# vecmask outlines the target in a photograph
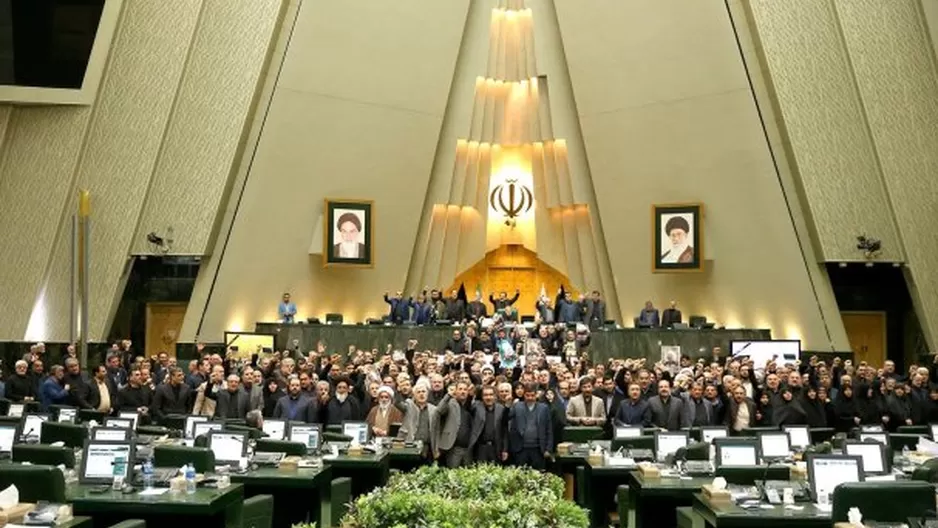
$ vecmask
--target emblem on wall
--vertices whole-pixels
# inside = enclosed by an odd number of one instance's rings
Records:
[[[489,199],[490,205],[492,209],[504,215],[506,225],[513,227],[517,218],[529,212],[533,208],[534,199],[532,190],[528,187],[519,183],[514,179],[507,179],[505,182],[494,187],[490,194]]]

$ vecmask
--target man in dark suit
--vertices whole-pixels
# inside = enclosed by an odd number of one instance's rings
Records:
[[[525,383],[524,388],[523,401],[516,402],[511,408],[509,416],[510,423],[509,430],[509,448],[515,464],[521,466],[528,466],[534,469],[542,470],[546,469],[546,457],[550,457],[550,450],[554,442],[549,410],[546,404],[537,402],[537,386],[533,383]]]
[[[488,462],[493,463],[504,462],[508,459],[507,425],[508,414],[503,406],[496,402],[495,387],[487,385],[482,388],[480,401],[473,402],[472,409],[473,419],[470,442],[473,452],[473,459],[477,462]]]
[[[309,402],[307,397],[303,395],[300,380],[296,377],[291,377],[288,382],[288,393],[277,401],[272,416],[273,418],[284,419],[290,421],[306,421],[305,418],[308,414],[308,410]]]
[[[681,323],[682,321],[682,312],[676,308],[676,301],[671,301],[669,308],[663,310],[661,324],[663,328],[672,328],[674,324]]]
[[[340,241],[333,246],[333,257],[337,259],[345,259],[356,260],[368,258],[365,245],[359,242],[362,225],[358,215],[348,212],[341,215],[336,222],[336,227],[340,235]]]
[[[162,384],[157,387],[155,391],[151,408],[150,407],[151,414],[155,420],[160,421],[164,419],[167,415],[175,414],[179,414],[183,415],[188,414],[193,400],[192,391],[184,382],[185,375],[181,369],[173,367],[170,371],[169,384]]]
[[[683,411],[683,404],[682,400],[672,397],[670,381],[663,379],[658,382],[658,395],[648,399],[649,408],[651,413],[652,426],[671,431],[679,430],[681,426],[681,418]]]
[[[249,411],[250,397],[247,393],[240,388],[240,380],[238,374],[230,374],[227,378],[227,385],[226,390],[220,391],[216,395],[216,404],[214,416],[217,419],[244,419]]]
[[[604,324],[606,317],[606,309],[605,302],[601,297],[599,290],[594,290],[589,298],[584,299],[583,304],[583,322],[592,330],[597,330]]]

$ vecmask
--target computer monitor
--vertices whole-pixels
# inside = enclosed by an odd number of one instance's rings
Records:
[[[879,443],[865,442],[854,440],[846,440],[844,446],[844,454],[856,456],[861,456],[863,463],[863,470],[866,475],[880,475],[889,473],[889,468],[887,454],[890,450],[884,445]]]
[[[62,407],[58,409],[56,421],[62,423],[75,423],[77,418],[77,408],[71,407]]]
[[[0,453],[11,453],[13,444],[15,443],[16,437],[16,426],[12,424],[0,425]]]
[[[633,438],[642,436],[643,432],[642,427],[638,426],[616,426],[614,430],[614,439],[620,439]]]
[[[104,427],[95,427],[91,432],[91,439],[97,441],[120,442],[131,441],[131,431],[126,428]]]
[[[812,444],[809,430],[807,426],[797,425],[787,425],[782,427],[782,430],[788,434],[791,447],[802,449],[808,447]]]
[[[716,452],[715,463],[716,467],[749,467],[758,465],[758,451],[756,442],[753,440],[741,440],[737,442],[721,442],[716,447]]]
[[[21,403],[13,403],[9,406],[7,416],[14,417],[20,417],[24,414],[25,404]]]
[[[811,487],[812,499],[816,501],[823,495],[830,497],[837,485],[849,482],[860,482],[864,481],[863,468],[863,462],[861,456],[841,455],[828,455],[812,454],[807,457],[808,474]]]
[[[320,449],[321,445],[321,424],[298,424],[291,424],[289,430],[289,441],[294,442],[301,443],[306,446],[308,451],[316,451]]]
[[[28,413],[21,418],[20,427],[21,427],[19,436],[22,440],[27,441],[32,439],[41,442],[41,438],[42,422],[50,420],[50,416],[47,414],[35,413]]]
[[[196,421],[193,425],[193,438],[204,435],[209,435],[213,431],[220,431],[224,429],[224,425],[222,422],[204,421]]]
[[[861,432],[858,439],[865,442],[870,441],[878,442],[884,445],[889,446],[889,440],[888,433],[882,432]]]
[[[209,416],[195,415],[189,415],[185,417],[184,434],[184,438],[194,438],[194,424],[198,422],[204,422],[209,420]]]
[[[657,461],[664,461],[667,456],[675,453],[678,449],[687,447],[688,441],[688,432],[680,432],[657,431],[655,434],[655,452]]]
[[[108,484],[112,482],[116,473],[121,474],[128,482],[135,456],[133,444],[129,441],[115,442],[92,440],[87,440],[84,446],[81,463],[79,478],[80,484]]]
[[[706,426],[700,428],[701,434],[701,441],[707,443],[712,443],[715,438],[722,438],[728,436],[728,427]]]
[[[929,424],[931,435],[931,439],[934,441],[938,441],[938,424]]]
[[[861,425],[860,430],[862,432],[884,432],[883,425]]]
[[[247,456],[248,440],[248,433],[239,431],[222,431],[211,431],[208,436],[208,447],[213,451],[216,461],[222,464],[231,464],[236,463]]]
[[[343,435],[351,437],[352,439],[351,443],[354,445],[356,442],[361,445],[366,444],[369,438],[369,428],[367,422],[355,421],[346,421],[342,423],[342,431]]]
[[[788,433],[782,432],[764,432],[758,432],[759,447],[762,460],[783,459],[788,458],[791,454],[789,439]]]
[[[264,433],[270,438],[274,440],[283,440],[286,436],[287,423],[285,420],[275,419],[264,419],[262,428]]]
[[[117,417],[106,417],[104,420],[104,426],[110,428],[121,428],[129,430],[133,430],[133,421],[130,419],[121,418]]]
[[[119,418],[124,419],[132,419],[132,424],[131,428],[135,431],[139,422],[139,413],[134,411],[121,411],[118,415]]]

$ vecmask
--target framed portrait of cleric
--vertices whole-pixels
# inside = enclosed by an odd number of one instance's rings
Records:
[[[351,200],[325,199],[323,262],[325,266],[373,267],[374,263],[374,205],[372,201],[362,200]]]
[[[703,205],[698,203],[691,204],[673,204],[653,205],[652,210],[652,221],[653,227],[652,272],[670,272],[703,271],[703,223],[702,219]]]

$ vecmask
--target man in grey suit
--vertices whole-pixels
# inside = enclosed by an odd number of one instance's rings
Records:
[[[679,430],[681,426],[681,421],[683,402],[678,398],[671,397],[671,383],[667,380],[660,380],[658,383],[658,395],[648,399],[649,408],[651,413],[652,421],[652,425],[659,428],[674,431]]]
[[[226,390],[219,391],[215,396],[216,402],[214,418],[221,419],[244,419],[249,411],[249,395],[240,389],[240,377],[236,374],[230,374],[227,379],[227,385]]]
[[[428,402],[428,387],[423,384],[417,384],[412,391],[413,397],[398,403],[397,408],[405,414],[399,432],[399,437],[406,442],[422,441],[423,449],[421,455],[425,462],[429,463],[438,456],[437,441],[439,424],[435,405]]]
[[[714,414],[711,402],[703,397],[703,385],[699,383],[694,383],[688,392],[683,392],[680,394],[682,401],[681,428],[686,428],[707,426],[715,424]]]
[[[503,406],[496,402],[495,387],[488,385],[482,388],[481,395],[481,402],[475,401],[472,406],[473,419],[470,444],[473,449],[473,457],[476,462],[486,462],[493,463],[504,462],[508,459],[507,428],[508,414]]]
[[[456,383],[452,392],[443,397],[436,409],[439,425],[437,448],[447,467],[454,468],[469,465],[471,461],[471,441],[472,419],[471,408],[468,400],[469,384],[463,381]]]
[[[523,401],[516,402],[512,407],[509,414],[509,447],[514,464],[540,470],[546,470],[546,458],[550,456],[554,441],[549,408],[546,404],[537,402],[537,385],[529,382],[524,385]]]
[[[569,424],[577,426],[581,425],[586,426],[601,426],[605,424],[606,416],[605,406],[603,400],[599,397],[593,397],[593,388],[594,382],[592,376],[585,376],[580,381],[579,389],[580,393],[569,400],[566,410],[566,419]]]

